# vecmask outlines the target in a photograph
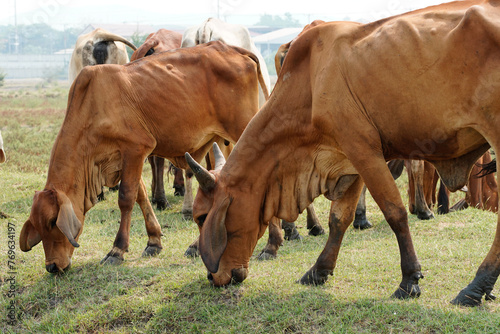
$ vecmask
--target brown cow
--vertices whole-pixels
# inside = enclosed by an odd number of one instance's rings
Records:
[[[190,151],[198,161],[204,157],[214,140],[222,136],[235,143],[245,127],[258,110],[258,85],[262,78],[257,58],[246,50],[215,42],[196,47],[161,53],[124,65],[106,65],[85,67],[70,88],[66,116],[52,150],[45,189],[35,194],[31,213],[20,234],[20,249],[26,252],[42,240],[46,258],[46,269],[50,272],[61,272],[70,266],[72,254],[82,231],[85,214],[96,202],[102,185],[115,186],[121,179],[118,202],[121,212],[120,226],[112,249],[104,259],[104,263],[120,263],[129,246],[129,232],[133,205],[137,200],[143,212],[149,239],[145,254],[157,254],[161,249],[161,231],[148,199],[141,176],[144,159],[152,154],[170,159],[179,167],[187,167],[183,152]],[[164,117],[168,114],[176,117]]]
[[[181,47],[182,37],[181,33],[176,32],[165,29],[159,29],[156,33],[152,33],[147,37],[145,41],[131,56],[131,61],[132,61],[157,53],[179,48]],[[165,159],[160,157],[152,156],[147,158],[151,166],[152,172],[152,203],[156,205],[158,210],[163,210],[171,206],[166,197],[164,185],[164,169]],[[182,170],[178,168],[174,169],[176,179],[182,178]]]
[[[448,3],[367,24],[348,22],[334,22],[311,28],[296,39],[291,46],[270,99],[249,124],[223,168],[213,173],[201,169],[197,176],[202,181],[195,203],[194,215],[200,229],[200,253],[209,272],[208,279],[216,286],[244,280],[248,273],[249,260],[257,241],[263,234],[269,221],[277,217],[291,221],[321,193],[332,200],[329,239],[316,264],[299,280],[303,284],[323,284],[333,272],[344,234],[353,219],[357,201],[364,181],[395,234],[399,245],[401,259],[402,281],[393,296],[400,299],[420,296],[419,280],[423,277],[409,230],[407,212],[385,161],[397,158],[423,158],[435,166],[448,189],[455,192],[463,187],[475,162],[491,145],[497,153],[500,148],[500,80],[500,1],[475,0]],[[479,305],[483,296],[493,300],[491,293],[500,272],[500,219],[495,241],[472,282],[453,299],[454,304]],[[423,140],[432,140],[432,145],[424,151],[419,144]]]
[[[1,130],[0,133],[0,163],[4,163],[6,160],[6,156],[3,145],[3,139],[1,135]]]

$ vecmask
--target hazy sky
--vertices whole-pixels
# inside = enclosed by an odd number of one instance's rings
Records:
[[[264,14],[281,15],[287,12],[304,24],[315,19],[337,20],[344,19],[371,21],[410,10],[444,2],[440,0],[341,0],[274,1],[270,0],[179,0],[173,1],[123,0],[2,0],[0,7],[0,24],[14,24],[14,8],[17,9],[17,24],[25,24],[43,22],[54,25],[77,25],[91,22],[96,23],[119,23],[123,22],[149,24],[160,24],[168,21],[172,24],[195,24],[206,17],[219,15],[228,22],[236,23],[251,24]]]

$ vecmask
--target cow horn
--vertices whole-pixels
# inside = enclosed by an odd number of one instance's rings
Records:
[[[124,43],[135,51],[137,48],[135,45],[123,37],[116,34],[111,33],[102,29],[99,28],[94,36],[94,42],[103,41],[118,41]]]
[[[59,213],[57,218],[56,225],[67,238],[74,247],[79,247],[79,244],[75,240],[82,228],[82,224],[78,218],[77,218],[70,200],[63,192],[57,191],[57,199],[59,206]]]
[[[198,181],[199,185],[202,190],[206,192],[210,191],[215,188],[215,177],[205,168],[192,158],[190,154],[186,152],[185,155],[186,160],[193,173]]]
[[[214,170],[220,170],[225,165],[226,161],[224,156],[217,143],[215,141],[213,144],[214,157],[215,161],[215,166]]]

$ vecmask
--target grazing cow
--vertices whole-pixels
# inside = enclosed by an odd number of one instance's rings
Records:
[[[148,199],[141,175],[145,157],[152,155],[168,158],[181,167],[187,167],[183,152],[190,151],[198,161],[203,158],[215,140],[222,136],[235,143],[250,120],[258,110],[258,84],[263,81],[256,57],[246,50],[215,41],[196,47],[161,53],[124,65],[87,66],[83,69],[70,89],[66,115],[52,150],[45,189],[35,194],[30,217],[25,223],[20,234],[20,249],[27,252],[42,240],[46,258],[46,269],[50,272],[61,272],[70,266],[72,254],[82,231],[85,214],[95,203],[102,186],[115,186],[121,179],[118,202],[121,212],[120,226],[112,249],[102,261],[111,264],[120,263],[128,247],[132,208],[136,200],[143,211],[149,240],[144,255],[154,255],[161,250],[161,230]]]
[[[4,149],[3,143],[3,139],[1,135],[1,130],[0,132],[0,163],[4,163],[6,160],[6,155]]]
[[[126,64],[129,60],[126,48],[127,45],[134,50],[137,49],[133,44],[123,37],[109,32],[100,28],[98,28],[87,34],[78,36],[72,55],[69,66],[69,81],[73,82],[76,77],[85,66],[101,64]]]
[[[143,44],[132,54],[131,61],[132,61],[157,53],[179,48],[181,47],[182,37],[180,33],[164,29],[159,29],[156,33],[152,33],[148,36]],[[166,197],[164,185],[164,169],[165,159],[155,156],[149,156],[148,160],[151,166],[152,172],[152,203],[156,205],[158,210],[163,210],[171,206]],[[180,181],[182,177],[182,169],[175,169],[175,179]],[[182,197],[184,193],[182,190]]]
[[[222,169],[210,173],[186,156],[200,183],[195,205],[194,217],[200,228],[200,254],[209,272],[208,278],[215,287],[242,281],[247,277],[249,260],[256,244],[270,221],[279,218],[291,221],[321,193],[332,200],[329,237],[324,249],[314,265],[299,281],[303,284],[323,284],[333,272],[344,234],[353,219],[356,206],[364,182],[395,234],[400,248],[402,280],[392,297],[401,299],[420,296],[419,280],[423,277],[409,230],[407,213],[399,192],[386,164],[391,159],[425,159],[434,165],[447,188],[454,192],[465,185],[475,161],[491,147],[499,153],[500,101],[500,4],[498,0],[476,0],[455,2],[434,6],[370,23],[336,22],[319,25],[304,32],[291,46],[270,99],[248,125]],[[480,304],[483,296],[488,300],[495,299],[491,293],[500,272],[500,218],[495,241],[472,281],[451,303],[474,306]],[[420,144],[425,140],[433,144],[424,148]]]

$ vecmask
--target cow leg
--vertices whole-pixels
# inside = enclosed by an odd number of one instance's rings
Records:
[[[132,210],[137,198],[141,179],[142,167],[144,156],[140,159],[134,159],[130,157],[124,157],[124,164],[122,172],[122,179],[120,184],[118,204],[120,208],[121,214],[120,226],[113,245],[112,249],[101,262],[101,264],[120,264],[124,261],[123,254],[128,251],[130,230]],[[140,161],[142,163],[137,163],[136,161]]]
[[[322,235],[325,233],[323,228],[320,223],[314,207],[312,203],[306,208],[307,214],[307,228],[309,231],[309,235],[315,236]]]
[[[284,240],[283,237],[280,218],[273,217],[269,223],[268,232],[269,230],[269,236],[267,244],[261,252],[258,257],[259,260],[267,260],[271,259],[276,258],[278,249],[282,245]]]
[[[142,178],[141,178],[138,192],[137,201],[140,207],[144,217],[146,230],[148,235],[148,241],[146,249],[143,251],[142,256],[152,256],[156,255],[160,253],[162,248],[161,243],[161,228],[154,213],[152,206],[148,199],[147,194],[146,187]]]
[[[288,222],[282,219],[281,224],[282,228],[285,232],[284,239],[289,241],[294,240],[302,240],[303,238],[299,233],[294,222]]]
[[[418,297],[421,293],[417,282],[423,277],[421,270],[413,244],[408,223],[408,215],[396,185],[383,159],[378,156],[371,157],[365,154],[364,156],[351,155],[350,158],[354,166],[360,173],[366,185],[372,196],[383,213],[386,220],[395,234],[398,242],[401,260],[402,280],[398,288],[392,296],[396,298],[401,299],[412,297]],[[358,150],[352,152],[358,152]]]
[[[333,274],[341,244],[345,232],[353,220],[355,212],[356,204],[363,186],[362,178],[358,177],[341,198],[332,201],[329,222],[329,236],[325,247],[313,267],[298,281],[302,284],[317,285],[324,284],[327,280],[329,275]]]
[[[486,257],[480,265],[472,282],[457,295],[451,302],[452,304],[468,306],[477,306],[481,304],[483,295],[485,295],[485,300],[494,300],[496,297],[491,293],[500,273],[500,215],[497,219],[497,225],[495,237],[492,245]],[[496,165],[497,167],[497,171],[500,171],[500,160],[497,159]],[[497,173],[497,181],[499,183],[500,173]],[[496,146],[494,148],[497,153]]]
[[[174,190],[174,196],[184,196],[185,192],[184,179],[183,174],[183,170],[172,165],[171,166],[172,170],[173,168],[174,180],[173,186]]]
[[[171,206],[166,197],[164,185],[164,169],[165,159],[159,157],[153,156],[148,158],[152,168],[152,202],[156,204],[158,210],[164,210],[171,207]]]
[[[361,192],[361,194],[358,201],[355,213],[355,217],[353,225],[354,228],[359,229],[361,230],[366,229],[373,227],[373,225],[367,220],[366,215],[366,186],[364,186]]]
[[[420,160],[413,160],[410,162],[415,188],[415,213],[420,220],[427,220],[435,217],[432,212],[429,208],[427,204],[423,187],[424,181],[424,162]]]
[[[192,220],[193,218],[193,201],[192,182],[193,172],[188,168],[185,172],[186,176],[185,181],[185,192],[182,210],[183,218],[187,220]]]

